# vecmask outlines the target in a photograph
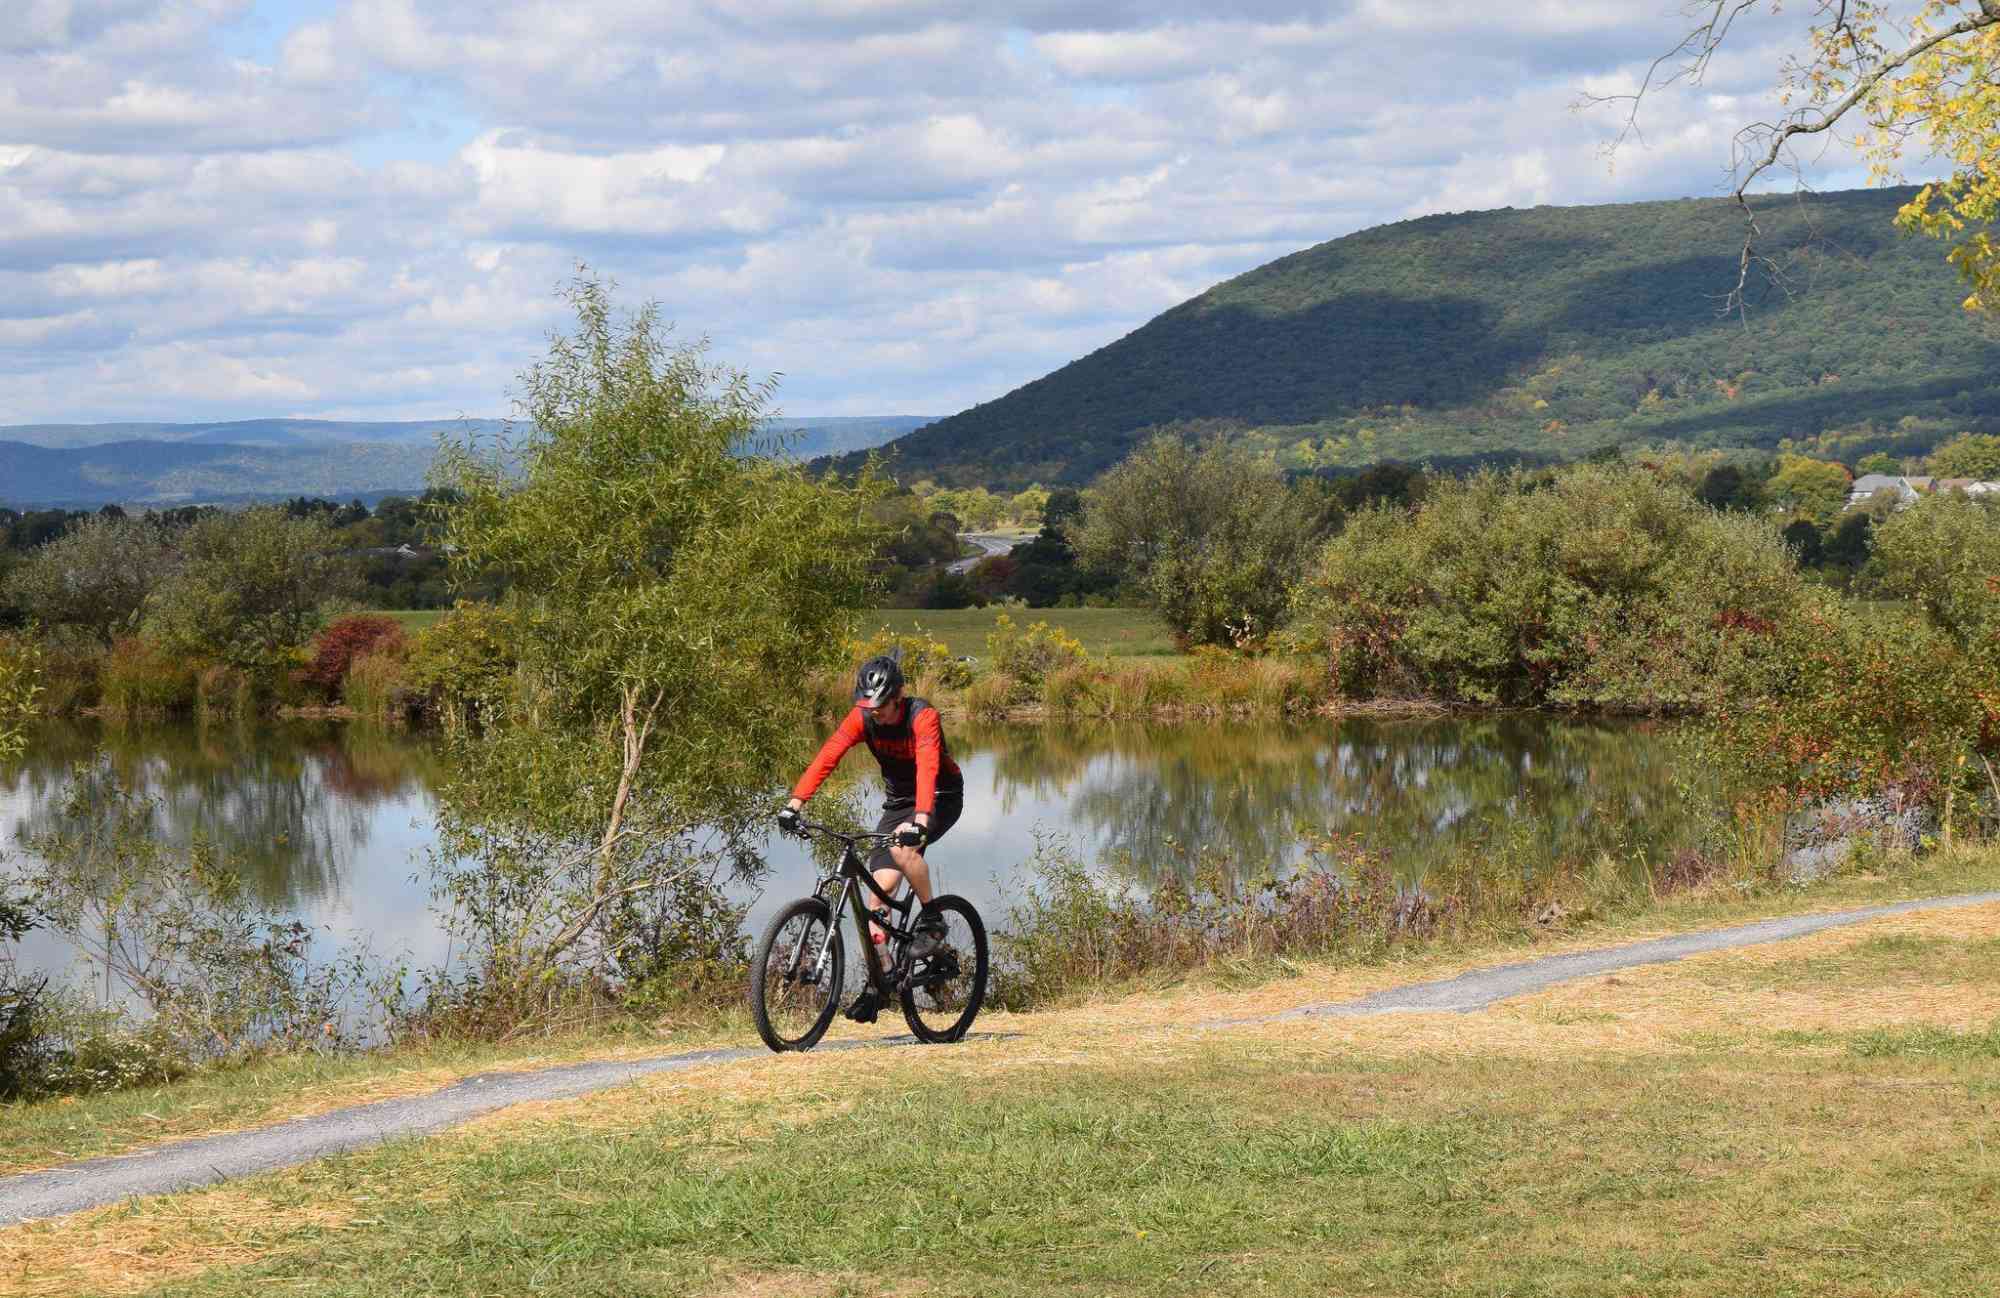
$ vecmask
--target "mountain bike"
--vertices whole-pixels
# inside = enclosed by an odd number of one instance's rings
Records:
[[[885,1005],[894,993],[912,1033],[921,1043],[949,1043],[962,1039],[982,1005],[989,974],[988,936],[976,908],[962,897],[947,894],[918,909],[913,891],[903,887],[900,901],[883,891],[865,865],[862,844],[871,850],[892,837],[885,833],[844,834],[825,825],[801,821],[798,830],[801,838],[816,834],[843,845],[838,867],[820,878],[812,894],[786,904],[769,922],[754,951],[751,970],[751,1002],[760,1037],[774,1051],[804,1051],[820,1041],[848,989],[847,953],[837,919],[843,910],[851,911],[865,982],[877,989]],[[926,950],[916,942],[921,920],[938,940]],[[879,949],[868,934],[871,918],[888,936]],[[864,887],[888,913],[871,914],[864,900]]]

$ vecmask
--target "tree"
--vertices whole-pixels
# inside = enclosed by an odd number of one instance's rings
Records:
[[[2000,113],[1993,108],[1993,86],[2000,81],[2000,0],[1817,0],[1803,56],[1789,61],[1782,73],[1788,108],[1777,121],[1744,126],[1734,137],[1735,198],[1744,211],[1747,228],[1732,305],[1740,307],[1753,266],[1759,263],[1759,229],[1748,194],[1761,175],[1791,159],[1794,147],[1844,124],[1857,127],[1876,179],[1894,178],[1906,150],[1950,161],[1953,171],[1946,180],[1924,186],[1896,219],[1903,229],[1953,241],[1947,257],[1970,286],[1967,309],[2000,307],[2000,247],[1988,228],[2000,213]],[[1783,0],[1701,0],[1691,8],[1701,20],[1675,49],[1656,60],[1636,95],[1612,97],[1630,103],[1629,133],[1648,90],[1680,81],[1699,83],[1720,53],[1738,18],[1764,4],[1777,12]]]
[[[1823,551],[1823,562],[1852,570],[1857,570],[1868,560],[1874,520],[1868,512],[1858,511],[1845,515],[1826,542]]]
[[[1938,477],[1989,480],[2000,479],[2000,436],[1965,433],[1936,448],[1927,459],[1926,466],[1930,474]]]
[[[217,511],[196,519],[176,539],[179,561],[145,600],[143,627],[166,650],[190,656],[205,657],[252,671],[276,669],[321,626],[325,604],[352,588],[352,575],[340,555],[341,543],[323,515],[295,519],[279,508],[261,507],[235,512]]]
[[[1035,484],[1015,494],[1008,503],[1008,513],[1015,521],[1039,527],[1050,495],[1047,489]]]
[[[1080,518],[1083,508],[1081,495],[1076,489],[1064,487],[1053,490],[1043,508],[1041,535],[1045,538],[1059,535],[1064,527]]]
[[[1781,457],[1778,469],[1766,485],[1766,492],[1772,500],[1800,514],[1812,518],[1823,526],[1838,516],[1850,489],[1851,480],[1846,469],[1839,464],[1798,455],[1788,454]]]
[[[1788,524],[1782,531],[1782,539],[1793,551],[1801,567],[1817,567],[1822,560],[1823,540],[1820,529],[1810,518],[1799,518]]]
[[[1957,495],[1929,497],[1882,522],[1876,530],[1869,574],[1876,588],[1886,597],[1909,600],[1920,608],[1928,622],[1963,648],[1978,655],[1989,670],[2000,663],[2000,512],[1993,506]]]
[[[1754,490],[1739,467],[1732,464],[1719,464],[1706,471],[1696,492],[1697,498],[1712,508],[1719,509],[1746,508],[1754,501]]]
[[[1317,527],[1317,501],[1289,488],[1277,471],[1263,466],[1241,447],[1214,437],[1196,446],[1173,433],[1159,433],[1104,476],[1085,496],[1085,513],[1072,538],[1080,562],[1117,571],[1146,598],[1178,636],[1193,643],[1227,645],[1266,635],[1280,624],[1288,609],[1291,586],[1322,534]]]
[[[524,432],[503,457],[465,440],[444,445],[434,477],[460,494],[442,515],[452,570],[459,579],[496,571],[511,581],[501,603],[519,670],[478,703],[484,729],[455,743],[456,775],[440,794],[440,873],[499,985],[514,991],[577,979],[633,978],[662,961],[729,955],[741,918],[722,898],[717,871],[754,868],[777,775],[793,761],[808,714],[804,681],[833,664],[864,595],[879,530],[869,512],[883,485],[871,468],[851,487],[813,480],[795,465],[742,453],[752,447],[771,389],[705,358],[703,343],[673,347],[654,306],[617,318],[606,285],[584,273],[566,291],[577,321],[521,379]]]
[[[33,621],[46,628],[75,627],[108,646],[118,634],[132,631],[146,599],[179,562],[166,534],[149,520],[100,515],[84,519],[31,553],[24,563],[9,575],[2,598],[18,607]]]
[[[1856,475],[1867,475],[1872,474],[1895,475],[1901,472],[1901,462],[1894,457],[1884,452],[1875,452],[1862,457],[1854,465]]]

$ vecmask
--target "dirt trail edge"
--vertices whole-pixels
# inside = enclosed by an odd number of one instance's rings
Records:
[[[319,1157],[433,1131],[521,1102],[569,1098],[650,1075],[761,1057],[762,1048],[732,1048],[469,1077],[441,1091],[361,1105],[268,1127],[172,1143],[127,1155],[98,1158],[0,1179],[0,1227],[72,1213],[136,1196],[171,1192],[303,1163]],[[1360,999],[1296,1007],[1280,1014],[1192,1023],[1187,1027],[1207,1029],[1299,1018],[1414,1012],[1473,1012],[1496,1002],[1565,982],[1637,966],[1671,962],[1696,954],[1774,942],[1895,914],[2000,902],[2000,892],[1984,892],[1771,920],[1535,960],[1379,992]],[[910,1037],[822,1044],[822,1052],[914,1045]]]

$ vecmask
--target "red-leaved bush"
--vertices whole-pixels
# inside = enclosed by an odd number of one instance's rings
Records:
[[[313,641],[311,661],[301,674],[302,680],[323,690],[330,700],[337,695],[352,663],[365,654],[399,655],[406,651],[407,641],[401,626],[393,619],[382,615],[356,614],[337,618],[326,626]]]

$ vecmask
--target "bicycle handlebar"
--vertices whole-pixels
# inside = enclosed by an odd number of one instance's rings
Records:
[[[864,831],[852,834],[844,833],[824,824],[801,819],[798,823],[797,832],[802,839],[809,832],[816,832],[853,846],[864,841],[875,840],[888,841],[893,839],[893,833],[877,831]]]

